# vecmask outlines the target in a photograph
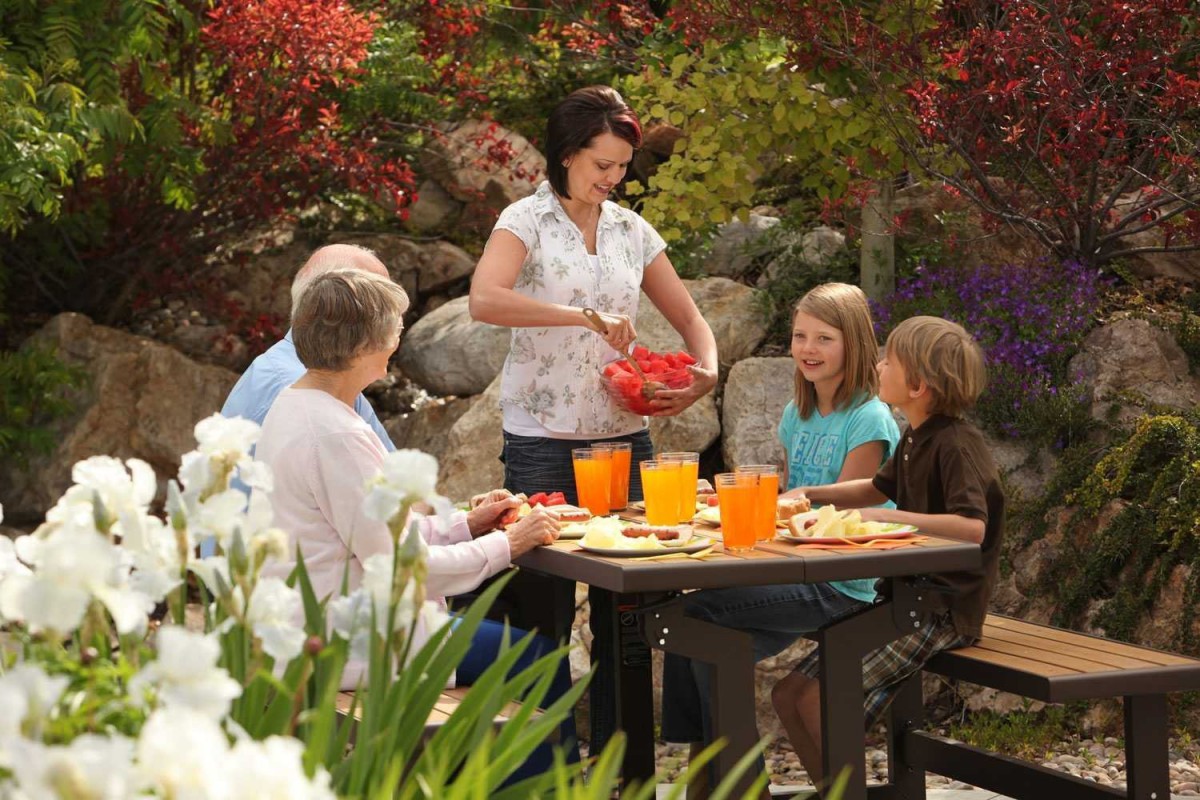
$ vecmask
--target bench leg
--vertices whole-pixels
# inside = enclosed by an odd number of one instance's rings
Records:
[[[1167,726],[1168,722],[1167,701],[1165,695],[1141,695],[1123,697],[1125,738],[1127,797],[1131,800],[1169,800],[1169,778]]]
[[[923,706],[922,673],[919,671],[899,686],[889,710],[887,725],[887,737],[889,784],[895,789],[892,796],[898,800],[925,800],[925,772],[906,751],[906,735],[911,731],[920,729],[923,725]]]

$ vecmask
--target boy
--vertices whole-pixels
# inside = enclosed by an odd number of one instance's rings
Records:
[[[880,399],[900,409],[909,422],[896,451],[873,478],[804,489],[811,501],[846,508],[861,507],[862,519],[911,524],[932,535],[982,544],[983,564],[979,570],[934,575],[931,580],[948,591],[936,594],[946,606],[920,629],[868,654],[863,660],[867,722],[874,722],[884,711],[895,688],[939,651],[969,645],[980,637],[988,600],[996,578],[1004,519],[1004,499],[996,466],[978,429],[959,416],[975,403],[987,380],[982,351],[961,326],[936,317],[914,317],[899,324],[887,339],[884,358],[878,363]],[[823,783],[820,729],[819,657],[813,652],[773,688],[772,702],[815,786]],[[896,503],[897,509],[869,508],[890,499]]]

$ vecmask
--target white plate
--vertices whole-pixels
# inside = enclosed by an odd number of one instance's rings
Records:
[[[712,546],[713,542],[704,536],[705,541],[690,541],[686,544],[652,549],[605,548],[590,547],[580,543],[580,548],[594,554],[612,557],[626,557],[631,558],[661,556],[676,553],[692,553],[699,552]]]
[[[582,538],[587,532],[587,523],[580,523],[564,523],[559,531],[559,540],[577,540]]]
[[[825,537],[795,536],[787,529],[778,531],[776,538],[793,542],[819,544],[862,543],[877,540],[907,538],[919,531],[915,526],[892,523],[886,530],[876,533],[857,536],[843,537]]]

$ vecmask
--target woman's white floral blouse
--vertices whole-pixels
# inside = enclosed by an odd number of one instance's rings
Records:
[[[582,234],[551,190],[548,182],[543,182],[535,193],[507,207],[500,216],[494,229],[510,231],[522,241],[528,251],[514,288],[518,292],[541,301],[626,315],[635,323],[644,268],[667,246],[661,236],[641,216],[610,201],[603,202],[597,229],[598,269],[591,264]],[[501,404],[521,407],[551,433],[602,435],[616,435],[638,430],[646,424],[644,418],[621,410],[610,400],[599,380],[603,365],[619,356],[594,332],[582,326],[514,328],[501,382]]]

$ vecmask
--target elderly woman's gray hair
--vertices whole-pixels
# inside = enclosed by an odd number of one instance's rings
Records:
[[[393,346],[410,300],[402,287],[385,277],[359,270],[338,270],[318,275],[305,289],[292,316],[293,340],[299,360],[309,369],[336,371],[347,369],[355,356]]]

